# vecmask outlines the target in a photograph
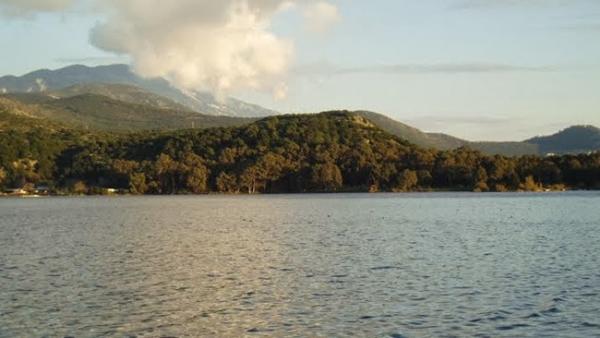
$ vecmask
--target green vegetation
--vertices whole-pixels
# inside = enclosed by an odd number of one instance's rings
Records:
[[[86,93],[63,97],[49,94],[12,94],[0,95],[0,109],[4,108],[8,111],[26,116],[42,118],[58,122],[75,128],[116,132],[128,132],[150,130],[171,130],[182,129],[241,126],[257,119],[239,118],[223,116],[203,115],[184,108],[176,109],[177,105],[165,99],[147,94],[140,94],[129,87],[123,86],[123,96],[133,101],[137,99],[149,103],[144,104],[122,101],[106,96],[95,94]],[[103,88],[105,87],[71,87],[63,92],[68,93],[85,88]]]
[[[4,188],[20,188],[33,189],[40,185],[50,186],[55,192],[76,193],[106,193],[114,189],[134,194],[219,193],[257,193],[371,191],[420,191],[443,190],[472,191],[506,191],[574,188],[579,189],[600,189],[600,153],[548,157],[526,156],[520,157],[490,156],[465,148],[443,151],[421,148],[382,130],[361,115],[348,112],[330,112],[313,115],[291,115],[266,118],[241,127],[213,128],[202,130],[150,131],[127,134],[104,133],[76,130],[45,120],[2,112],[0,117],[0,185]]]
[[[0,105],[11,105],[15,111],[27,116],[40,117],[70,125],[75,128],[121,132],[156,130],[171,130],[197,128],[228,127],[242,126],[257,120],[257,118],[236,118],[224,116],[203,115],[186,109],[169,100],[132,86],[91,84],[74,86],[47,94],[30,94],[25,93],[0,95]],[[421,147],[448,150],[465,147],[481,151],[486,154],[502,154],[510,156],[538,154],[538,145],[519,142],[469,142],[444,134],[426,133],[377,113],[362,111],[354,113],[364,117],[380,128],[387,132]]]
[[[11,94],[0,95],[0,105],[7,104],[13,106],[11,112],[56,121],[78,129],[101,130],[113,132],[128,132],[154,130],[168,130],[222,127],[239,127],[255,121],[260,117],[276,115],[276,112],[231,98],[218,101],[210,94],[202,92],[185,92],[173,87],[165,80],[160,78],[148,79],[142,78],[133,73],[127,65],[111,65],[92,67],[74,65],[56,70],[39,70],[19,77],[11,76],[0,77],[0,90]],[[472,142],[441,133],[427,133],[377,113],[361,111],[356,113],[366,118],[385,131],[420,147],[450,150],[465,147],[476,150],[488,155],[523,156],[527,155],[566,154],[584,153],[600,150],[600,129],[592,127],[572,127],[552,136],[535,138],[521,142]]]

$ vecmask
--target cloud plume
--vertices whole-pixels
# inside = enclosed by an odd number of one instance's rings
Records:
[[[318,33],[326,31],[332,26],[341,20],[341,16],[337,7],[325,1],[317,1],[313,3],[306,6],[304,12],[304,16],[306,20],[307,26],[311,31]]]
[[[131,56],[135,71],[144,76],[168,78],[174,85],[183,88],[209,90],[221,97],[238,89],[270,90],[279,98],[284,97],[286,88],[284,77],[293,59],[293,43],[274,34],[271,30],[271,21],[276,14],[283,10],[300,6],[325,6],[325,2],[278,0],[189,0],[167,1],[145,0],[104,0],[103,7],[109,15],[107,20],[94,28],[91,34],[91,40],[94,45],[104,50]],[[316,20],[327,21],[319,16]]]
[[[307,26],[317,31],[323,31],[340,19],[337,7],[324,0],[83,0],[0,0],[0,13],[11,16],[29,16],[39,12],[54,12],[81,5],[97,12],[102,19],[90,32],[90,41],[96,47],[130,59],[135,72],[146,77],[164,77],[177,87],[189,90],[209,90],[221,98],[240,89],[271,91],[276,98],[283,98],[287,90],[285,76],[293,60],[294,50],[293,42],[275,34],[271,27],[274,17],[282,11],[293,10],[303,13]]]

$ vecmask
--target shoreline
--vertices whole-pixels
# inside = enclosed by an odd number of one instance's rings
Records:
[[[438,190],[397,192],[387,191],[370,192],[366,191],[349,191],[327,192],[304,192],[266,193],[255,193],[251,194],[245,193],[207,193],[199,194],[187,193],[165,194],[137,194],[125,193],[103,194],[42,194],[20,195],[0,194],[0,198],[9,198],[14,199],[21,198],[26,199],[45,198],[68,197],[143,197],[180,196],[242,196],[246,197],[259,196],[298,195],[296,196],[309,195],[327,195],[331,196],[348,194],[381,195],[416,195],[437,194],[494,195],[534,194],[538,195],[547,194],[572,193],[583,192],[600,192],[600,189],[567,189],[563,190],[529,191],[518,190],[512,191],[495,191],[481,192],[461,190]]]

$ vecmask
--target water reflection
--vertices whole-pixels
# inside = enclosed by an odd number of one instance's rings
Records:
[[[598,260],[600,215],[594,210],[599,194],[539,195],[488,195],[482,199],[466,195],[343,195],[327,196],[86,198],[82,199],[0,200],[0,336],[152,337],[243,336],[473,336],[592,336],[600,330],[597,314],[600,309],[600,277]]]

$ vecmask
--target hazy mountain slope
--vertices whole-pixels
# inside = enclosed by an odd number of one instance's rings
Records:
[[[58,97],[44,93],[12,93],[8,94],[4,94],[0,95],[1,98],[12,101],[14,103],[18,103],[22,105],[32,105],[43,104],[56,99],[60,97]]]
[[[539,150],[537,145],[520,142],[468,142],[466,146],[480,151],[486,154],[493,155],[499,154],[501,155],[510,156],[539,155]]]
[[[536,145],[520,142],[472,142],[441,133],[426,133],[418,129],[399,122],[384,115],[372,112],[364,111],[357,111],[356,113],[370,120],[377,126],[385,131],[404,139],[412,143],[422,147],[443,150],[455,149],[461,147],[467,147],[481,151],[487,154],[500,154],[510,156],[537,154],[538,150]]]
[[[124,65],[94,67],[73,66],[54,71],[37,71],[21,77],[0,77],[0,91],[11,91],[2,98],[13,100],[22,105],[13,107],[14,111],[29,116],[37,116],[94,129],[124,131],[154,129],[203,128],[241,125],[252,120],[219,118],[234,110],[237,115],[252,116],[262,108],[231,99],[227,105],[220,105],[209,94],[197,93],[192,97],[172,87],[164,80],[158,79],[150,80],[139,78]],[[541,137],[521,142],[472,142],[441,133],[427,133],[381,114],[365,111],[356,112],[384,130],[421,147],[445,150],[466,146],[489,154],[499,154],[513,156],[533,154],[586,152],[598,149],[598,129],[594,127],[576,127],[550,137]],[[192,105],[196,110],[211,112],[202,116],[189,110]]]
[[[48,95],[64,98],[86,94],[92,94],[104,96],[116,100],[129,103],[156,107],[157,108],[187,111],[191,109],[170,99],[153,93],[136,86],[120,84],[110,84],[95,83],[91,84],[79,84],[62,89],[48,92]]]
[[[465,146],[470,142],[447,134],[441,133],[425,133],[429,139],[430,139],[437,145],[441,145],[445,149],[454,149]]]
[[[6,95],[0,95],[0,112],[19,116],[34,117],[36,115],[33,111],[34,109],[28,105],[21,102],[13,98]]]
[[[122,85],[78,85],[50,94],[7,94],[2,96],[5,100],[9,99],[13,110],[22,115],[43,118],[87,129],[111,131],[134,131],[154,129],[168,130],[177,129],[219,127],[237,126],[251,122],[253,119],[245,119],[202,115],[185,109],[170,109],[147,105],[132,103],[131,102],[142,102],[163,106],[180,107],[176,103],[134,87]],[[428,134],[380,114],[364,111],[353,112],[370,121],[379,128],[418,146],[443,150],[454,149],[463,146],[469,146],[476,149],[484,148],[486,153],[512,154],[515,145],[504,148],[487,144],[473,144],[445,134]],[[88,92],[106,93],[112,97],[95,94],[70,95]],[[117,97],[130,101],[126,102],[114,99]],[[527,147],[535,148],[534,144]]]
[[[120,101],[104,96],[93,94],[84,94],[70,97],[62,98],[40,94],[26,94],[12,95],[0,95],[0,102],[6,112],[25,116],[42,118],[66,124],[70,126],[94,130],[125,132],[156,129],[166,130],[196,128],[227,127],[244,125],[254,120],[249,118],[236,118],[232,117],[204,115],[188,110],[168,109]]]
[[[28,107],[4,97],[0,96],[0,133],[8,130],[29,131],[35,128],[43,128],[49,131],[59,129],[60,124],[47,120],[34,117]]]
[[[596,151],[600,150],[600,129],[593,126],[574,126],[563,130],[553,135],[537,137],[524,141],[527,143],[537,145],[543,154],[550,153],[564,154],[569,153],[586,153],[592,151]]]
[[[467,142],[444,134],[427,134],[418,129],[397,121],[381,114],[367,111],[356,111],[354,113],[366,118],[385,131],[391,134],[395,135],[421,147],[445,150],[459,147],[464,145]]]
[[[246,117],[256,117],[272,115],[277,113],[262,107],[231,98],[222,103],[216,100],[212,95],[202,92],[191,92],[187,93],[173,87],[165,79],[145,79],[133,73],[127,65],[118,64],[105,66],[91,67],[75,65],[56,70],[39,70],[19,77],[13,76],[0,77],[0,93],[13,93],[17,92],[28,93],[44,92],[50,90],[59,90],[76,85],[97,84],[116,84],[133,85],[169,99],[192,110],[209,115],[220,115]]]
[[[32,72],[19,77],[10,75],[8,76],[0,77],[0,91],[5,92],[41,92],[50,89],[59,89],[77,84],[98,82],[105,83],[124,83],[139,82],[141,79],[136,78],[129,70],[129,68],[125,65],[90,67],[79,65],[74,65],[56,70],[51,70],[43,69]],[[149,80],[149,82],[160,82],[157,80]]]

